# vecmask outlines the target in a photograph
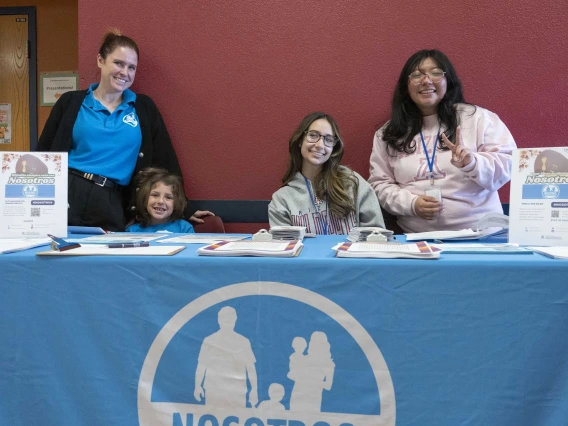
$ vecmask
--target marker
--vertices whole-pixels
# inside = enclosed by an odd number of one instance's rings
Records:
[[[142,242],[122,243],[114,243],[108,244],[109,249],[110,248],[128,248],[145,247],[149,247],[149,242],[143,241]]]

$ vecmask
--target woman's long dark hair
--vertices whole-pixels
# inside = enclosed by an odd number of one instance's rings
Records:
[[[413,141],[414,136],[420,132],[423,124],[423,118],[421,112],[412,99],[408,91],[408,82],[409,76],[424,60],[431,58],[444,71],[447,84],[446,94],[437,106],[437,112],[440,123],[447,129],[445,133],[449,140],[454,139],[457,126],[459,125],[456,112],[456,103],[465,103],[461,83],[453,66],[445,54],[438,50],[421,50],[412,55],[407,61],[402,70],[395,88],[392,104],[391,119],[386,125],[383,132],[383,138],[392,152],[402,152],[410,154],[416,151],[416,145]],[[438,149],[448,150],[440,137]]]
[[[337,143],[333,148],[330,158],[323,164],[322,169],[313,183],[317,197],[323,199],[327,197],[328,207],[332,214],[338,218],[345,218],[350,212],[355,210],[358,191],[358,181],[352,171],[346,168],[341,168],[340,164],[344,151],[344,144],[335,120],[330,116],[322,112],[315,112],[306,116],[294,132],[289,141],[289,150],[290,156],[287,170],[282,180],[284,186],[293,179],[296,173],[302,171],[303,158],[301,152],[301,146],[304,140],[306,132],[314,121],[321,119],[327,120],[331,126],[334,135],[337,139]],[[348,193],[352,186],[353,197]]]

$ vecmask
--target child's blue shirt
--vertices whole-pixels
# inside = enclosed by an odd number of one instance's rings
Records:
[[[154,225],[150,225],[146,227],[142,227],[139,223],[132,224],[126,228],[126,232],[136,232],[151,233],[161,231],[167,231],[173,233],[195,233],[193,226],[188,222],[184,220],[180,219],[172,222],[167,222],[163,224]]]

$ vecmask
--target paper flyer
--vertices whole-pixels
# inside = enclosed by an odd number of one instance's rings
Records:
[[[11,144],[11,131],[12,127],[11,116],[11,103],[0,103],[0,144]]]
[[[40,106],[49,106],[54,105],[61,96],[68,91],[77,90],[78,86],[78,74],[69,72],[66,73],[57,72],[53,73],[43,73],[41,76],[41,93]]]
[[[509,218],[510,216],[509,242],[524,245],[553,246],[568,246],[568,147],[553,147],[555,148],[522,149],[514,150],[513,155]]]
[[[45,237],[50,234],[60,237],[67,237],[67,214],[68,172],[67,153],[17,152],[1,152],[2,166],[0,177],[0,238],[32,238]]]

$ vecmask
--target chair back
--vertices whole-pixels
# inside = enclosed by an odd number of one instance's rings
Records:
[[[224,225],[221,217],[217,216],[205,216],[205,217],[200,218],[204,220],[204,223],[198,224],[193,224],[194,229],[196,233],[225,233]]]

